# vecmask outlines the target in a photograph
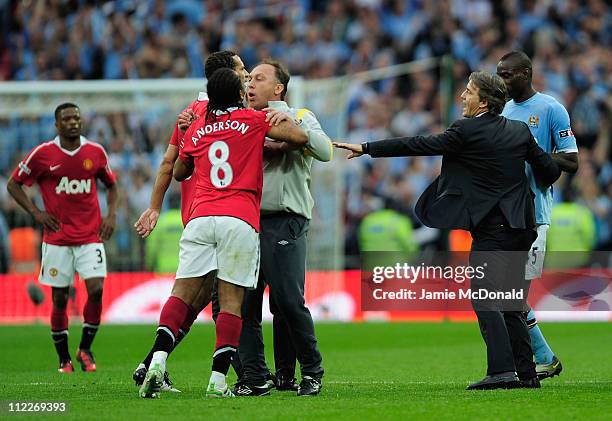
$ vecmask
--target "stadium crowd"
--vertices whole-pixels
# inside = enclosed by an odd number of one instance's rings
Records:
[[[460,118],[459,94],[470,72],[477,69],[493,71],[501,55],[513,49],[522,49],[534,59],[534,88],[557,98],[568,109],[580,150],[580,170],[576,176],[559,180],[554,191],[556,202],[569,198],[590,208],[597,226],[596,248],[609,249],[612,241],[612,196],[609,119],[612,102],[610,91],[612,60],[607,47],[612,43],[612,14],[605,0],[516,0],[501,2],[481,0],[402,1],[398,0],[300,0],[286,1],[210,0],[143,1],[50,0],[33,2],[1,2],[0,79],[13,81],[203,77],[203,58],[215,50],[231,49],[240,54],[248,70],[260,60],[271,56],[285,63],[293,75],[302,75],[307,79],[328,78],[409,61],[450,54],[454,58],[452,72],[455,103],[451,105],[450,120]],[[142,269],[144,258],[143,246],[131,229],[136,218],[148,205],[154,174],[172,129],[155,124],[147,116],[118,113],[94,115],[85,110],[87,134],[106,147],[121,187],[121,202],[117,229],[109,247],[111,269],[128,270]],[[439,68],[367,84],[351,82],[347,139],[355,143],[388,137],[430,133],[444,129],[443,100],[439,87]],[[350,161],[347,176],[362,178],[346,195],[347,255],[358,253],[357,228],[363,217],[381,206],[385,199],[392,198],[404,209],[411,209],[417,197],[439,170],[439,158]],[[43,118],[0,117],[0,178],[4,182],[25,151],[55,135],[52,111]],[[13,228],[34,225],[33,221],[12,202],[0,189],[0,235],[6,256],[8,232]]]

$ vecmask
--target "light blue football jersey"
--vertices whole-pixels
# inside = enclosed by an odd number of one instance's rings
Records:
[[[509,119],[525,122],[539,145],[547,153],[561,152],[578,152],[576,140],[571,129],[569,115],[565,108],[555,98],[538,92],[530,98],[517,104],[513,99],[506,103],[502,115]],[[552,204],[552,188],[543,188],[536,186],[535,178],[529,164],[526,164],[526,173],[535,196],[536,224],[550,224],[550,220]]]

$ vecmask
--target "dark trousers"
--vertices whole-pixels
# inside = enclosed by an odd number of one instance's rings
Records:
[[[535,238],[534,230],[510,229],[502,215],[495,213],[484,220],[476,229],[472,230],[473,242],[470,257],[470,266],[486,266],[485,275],[482,279],[473,278],[471,287],[474,291],[483,288],[488,290],[503,291],[519,290],[524,287],[524,269],[528,251]],[[528,379],[536,376],[530,339],[526,321],[522,312],[524,303],[527,299],[528,289],[524,289],[524,299],[519,301],[495,300],[472,300],[479,324],[481,333],[487,348],[487,376],[515,370],[521,379]]]
[[[266,284],[260,276],[256,290],[246,291],[242,310],[243,328],[241,332],[240,347],[242,354],[247,361],[248,373],[245,373],[243,364],[240,357],[241,353],[236,353],[232,360],[232,366],[240,379],[248,379],[249,382],[258,383],[268,375],[269,369],[266,364],[265,360],[263,336],[261,327],[262,317],[263,297]],[[290,336],[289,326],[286,320],[278,310],[274,300],[270,299],[270,307],[273,314],[273,343],[276,375],[291,379],[295,376],[296,360],[296,352]],[[217,284],[215,281],[212,297],[212,318],[216,321],[220,309],[218,297]]]
[[[291,379],[295,378],[296,359],[297,358],[296,351],[291,338],[291,332],[289,324],[280,311],[274,300],[270,300],[270,306],[273,316],[273,343],[275,367],[277,377],[282,377],[286,379]]]
[[[264,379],[268,372],[265,362],[261,329],[261,314],[263,291],[267,283],[269,287],[270,301],[270,309],[274,317],[274,339],[276,372],[284,376],[293,376],[296,356],[300,364],[302,376],[322,377],[323,371],[311,314],[305,305],[304,292],[306,261],[306,236],[308,228],[308,220],[298,215],[287,213],[279,213],[274,215],[262,216],[260,238],[261,249],[260,280],[257,290],[247,291],[242,311],[243,323],[239,352],[244,369],[245,380],[256,383]]]
[[[244,365],[244,380],[258,384],[268,374],[269,370],[265,360],[264,343],[261,324],[262,318],[263,297],[266,284],[260,276],[257,289],[246,292],[242,310],[243,326],[241,334],[239,355],[241,355],[241,361]],[[270,296],[270,308],[273,315],[273,337],[274,355],[276,375],[291,379],[295,376],[296,360],[296,354],[291,337],[291,333],[287,322],[280,312],[273,298]]]

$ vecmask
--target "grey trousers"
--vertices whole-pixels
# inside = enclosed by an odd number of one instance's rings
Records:
[[[260,237],[261,249],[260,276],[258,289],[247,291],[242,309],[243,325],[240,342],[239,352],[243,367],[245,381],[256,384],[262,382],[268,374],[264,356],[264,346],[261,328],[261,313],[263,293],[266,283],[269,287],[270,297],[270,309],[274,316],[274,328],[275,360],[277,374],[293,378],[295,367],[293,349],[301,368],[301,375],[322,378],[324,370],[321,366],[322,358],[318,348],[312,317],[308,309],[305,305],[304,290],[306,263],[306,242],[309,223],[307,219],[299,215],[288,213],[279,213],[274,215],[262,216]]]

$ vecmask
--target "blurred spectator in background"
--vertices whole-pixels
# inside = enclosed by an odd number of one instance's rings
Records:
[[[408,254],[419,250],[419,246],[414,236],[412,220],[409,217],[396,210],[397,206],[392,200],[378,199],[378,203],[374,206],[379,208],[371,212],[363,218],[359,226],[359,247],[361,253],[374,252],[399,252]]]
[[[574,268],[582,267],[591,260],[590,252],[594,249],[597,241],[597,235],[595,217],[589,208],[583,204],[574,201],[573,193],[567,192],[564,201],[553,206],[551,214],[551,225],[547,234],[547,254],[545,260],[545,267],[553,269]]]
[[[181,205],[180,193],[174,192],[168,197],[169,209],[161,213],[157,223],[156,228],[145,240],[145,259],[147,269],[159,273],[169,273],[174,274],[178,266],[179,254],[179,243],[183,230],[183,226],[180,209]]]
[[[9,228],[4,215],[0,212],[0,274],[7,273],[11,264],[11,244],[9,236]]]
[[[141,214],[145,210],[148,208],[152,190],[152,180],[146,168],[142,167],[137,167],[129,172],[131,184],[130,193],[128,200],[131,213]]]
[[[594,220],[594,236],[593,247],[599,247],[610,242],[611,228],[609,223],[612,204],[609,194],[610,185],[609,180],[606,187],[602,187],[598,181],[597,170],[592,159],[588,157],[581,160],[586,164],[585,168],[581,171],[579,176],[574,180],[573,187],[576,189],[577,193],[573,199],[576,203],[588,209]]]
[[[7,255],[10,255],[10,261],[9,272],[13,273],[30,274],[35,275],[40,271],[39,258],[39,252],[41,244],[41,237],[39,231],[32,227],[12,228],[8,234],[7,243],[10,247],[7,252]]]

